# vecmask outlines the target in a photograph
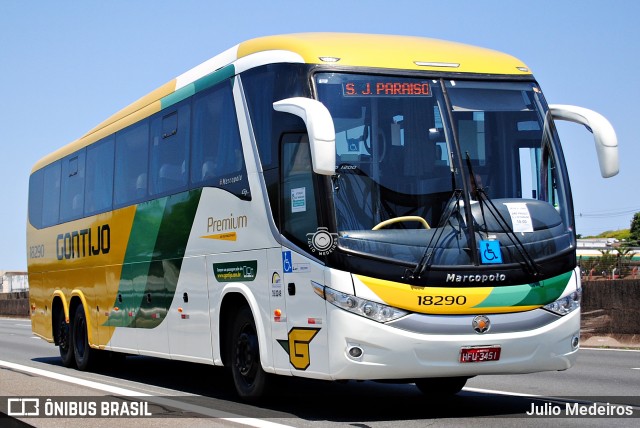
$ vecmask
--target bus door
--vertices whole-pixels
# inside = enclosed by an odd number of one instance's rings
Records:
[[[325,229],[318,226],[318,215],[309,144],[306,134],[286,134],[283,139],[281,154],[281,181],[283,202],[280,212],[282,233],[292,242],[305,251],[286,247],[282,247],[282,290],[286,303],[286,317],[287,335],[285,341],[280,343],[287,354],[289,365],[294,375],[305,376],[305,373],[328,373],[328,361],[325,301],[315,294],[312,287],[312,281],[324,285],[324,266],[307,255],[317,253],[318,248],[313,246],[311,241],[314,236],[325,233]]]

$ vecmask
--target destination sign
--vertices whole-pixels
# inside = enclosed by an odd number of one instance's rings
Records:
[[[390,96],[432,96],[430,86],[428,82],[409,82],[379,81],[369,81],[365,82],[345,82],[343,85],[343,92],[344,96],[364,97],[369,96],[379,97]]]

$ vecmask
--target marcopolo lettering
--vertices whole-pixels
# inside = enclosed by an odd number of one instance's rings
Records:
[[[110,250],[110,228],[108,224],[104,224],[94,229],[90,228],[73,231],[58,235],[56,241],[56,253],[58,260],[79,258],[104,254],[108,254]]]
[[[462,275],[450,273],[446,277],[446,282],[475,282],[479,283],[494,282],[502,282],[506,280],[506,275],[501,273],[491,274],[466,274]]]

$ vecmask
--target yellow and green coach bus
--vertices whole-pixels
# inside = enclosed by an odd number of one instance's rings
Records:
[[[64,366],[88,370],[106,353],[143,355],[229,367],[239,396],[251,400],[264,395],[276,375],[332,380],[378,380],[413,383],[427,395],[457,393],[471,376],[559,370],[571,368],[579,348],[581,287],[576,257],[576,238],[569,179],[554,121],[567,120],[585,125],[593,134],[603,177],[618,173],[617,138],[607,119],[589,109],[548,103],[527,65],[514,57],[488,49],[420,37],[358,34],[305,33],[263,37],[243,42],[188,71],[120,111],[77,140],[40,159],[30,174],[27,249],[33,333],[58,346]]]

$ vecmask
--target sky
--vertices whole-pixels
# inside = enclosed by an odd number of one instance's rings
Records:
[[[444,39],[502,51],[520,58],[533,72],[549,103],[578,105],[602,113],[615,128],[619,144],[620,174],[606,180],[600,176],[593,139],[583,127],[563,121],[558,125],[572,185],[577,233],[587,237],[607,230],[628,229],[634,213],[640,212],[640,145],[638,141],[640,81],[637,75],[640,68],[640,3],[636,0],[527,1],[499,0],[365,0],[273,0],[269,1],[159,0],[0,0],[0,185],[2,201],[0,212],[0,270],[27,270],[26,227],[28,180],[32,165],[47,154],[76,139],[114,113],[191,68],[245,40],[264,35],[324,31],[410,35]]]

